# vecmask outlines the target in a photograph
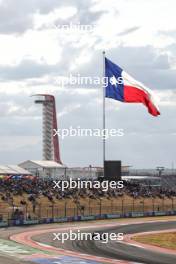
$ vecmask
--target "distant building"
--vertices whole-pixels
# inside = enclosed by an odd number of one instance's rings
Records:
[[[58,163],[54,161],[50,161],[46,160],[46,161],[27,160],[19,164],[20,167],[26,170],[30,171],[30,173],[34,176],[36,176],[42,178],[56,178],[65,180],[69,178],[78,179],[78,178],[83,179],[93,179],[97,178],[97,171],[94,169],[90,167],[86,168],[79,168],[81,167],[73,168],[69,168],[66,166]]]
[[[51,178],[60,177],[65,175],[65,172],[66,166],[60,164],[54,161],[44,161],[28,160],[19,164],[20,167],[26,170],[30,171],[30,173],[34,176],[40,177],[43,178]]]
[[[70,178],[75,179],[90,179],[94,180],[102,176],[103,176],[103,168],[101,167],[94,167],[90,165],[89,167],[75,167],[69,168],[65,165],[58,163],[54,161],[44,160],[28,160],[19,164],[20,167],[28,171],[34,176],[36,176],[42,178],[56,178],[65,180]],[[123,175],[128,175],[129,167],[130,166],[122,166]]]

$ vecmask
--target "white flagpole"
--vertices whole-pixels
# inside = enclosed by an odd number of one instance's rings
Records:
[[[106,87],[104,83],[103,86],[103,131],[106,131],[104,130],[106,125],[105,106],[106,106],[105,103],[105,95],[106,89],[105,91]],[[104,172],[103,175],[105,178],[105,170],[104,166],[106,158],[106,141],[104,136],[103,138],[103,169],[104,167],[103,172]],[[105,51],[102,52],[103,58],[103,79],[105,76]]]

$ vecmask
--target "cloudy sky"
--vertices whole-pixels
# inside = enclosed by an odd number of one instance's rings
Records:
[[[139,104],[125,104],[107,99],[106,106],[106,114],[107,128],[124,128],[125,136],[112,138],[107,141],[107,159],[120,159],[125,164],[131,165],[137,168],[154,168],[161,165],[167,167],[176,166],[176,89],[176,37],[175,14],[176,4],[174,0],[66,0],[0,0],[0,121],[0,164],[16,164],[28,159],[42,159],[41,116],[42,112],[40,107],[35,105],[31,96],[36,93],[47,93],[56,95],[59,127],[64,128],[81,126],[83,128],[102,128],[102,89],[100,85],[93,86],[85,85],[80,87],[72,86],[62,86],[58,84],[58,76],[69,76],[69,74],[85,76],[102,76],[102,50],[106,50],[106,56],[114,62],[118,64],[129,73],[155,91],[159,97],[160,117],[155,118],[148,114],[146,108]],[[102,142],[100,138],[69,138],[60,141],[62,159],[65,164],[72,166],[102,165]]]

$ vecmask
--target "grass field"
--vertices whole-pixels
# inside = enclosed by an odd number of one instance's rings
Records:
[[[141,243],[148,244],[165,248],[169,249],[176,250],[176,232],[171,232],[173,233],[166,233],[146,235],[137,236],[133,237],[134,240]]]

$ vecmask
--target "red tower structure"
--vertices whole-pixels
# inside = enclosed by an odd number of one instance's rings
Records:
[[[46,160],[53,160],[57,162],[58,163],[62,164],[60,154],[59,139],[58,135],[54,135],[54,130],[58,131],[57,120],[57,116],[56,109],[55,98],[53,95],[43,94],[36,94],[37,98],[35,101],[36,104],[42,104],[43,108],[43,159]]]

